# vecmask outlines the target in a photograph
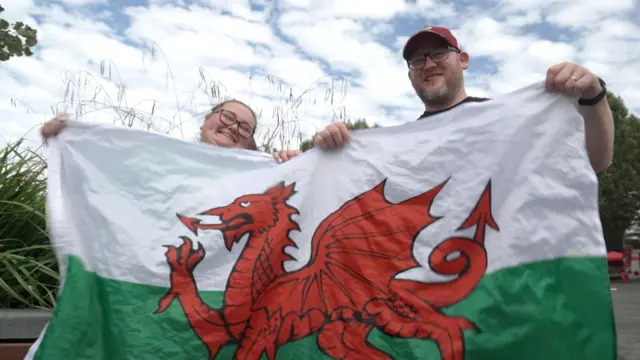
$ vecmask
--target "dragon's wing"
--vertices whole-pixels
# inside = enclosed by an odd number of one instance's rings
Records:
[[[366,302],[372,299],[389,296],[389,283],[398,273],[418,266],[413,256],[413,243],[419,232],[437,219],[430,215],[430,207],[435,197],[445,184],[445,182],[422,194],[396,204],[389,202],[384,195],[385,180],[372,189],[352,199],[326,218],[319,226],[313,236],[311,260],[308,265],[298,271],[290,273],[276,280],[256,303],[254,308],[263,306],[274,296],[287,300],[285,312],[292,311],[302,315],[316,308],[329,315],[338,308],[345,308],[360,311]]]

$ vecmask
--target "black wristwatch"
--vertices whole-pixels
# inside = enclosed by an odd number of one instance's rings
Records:
[[[588,106],[597,104],[599,102],[605,97],[607,93],[606,84],[601,78],[598,78],[599,81],[602,88],[601,92],[597,95],[595,97],[588,99],[579,99],[578,102],[579,105],[584,105]]]

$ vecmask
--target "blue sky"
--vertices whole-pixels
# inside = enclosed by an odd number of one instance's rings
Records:
[[[636,0],[488,0],[484,1],[394,0],[375,1],[357,0],[201,0],[180,1],[162,0],[61,0],[55,1],[3,0],[6,20],[23,21],[37,27],[41,40],[34,57],[13,59],[0,65],[0,109],[6,120],[0,126],[0,135],[7,141],[23,136],[37,144],[37,127],[56,111],[68,111],[83,121],[141,127],[193,141],[205,111],[221,98],[234,97],[245,101],[261,113],[259,136],[293,146],[297,138],[306,137],[336,119],[361,118],[387,126],[414,120],[424,109],[410,86],[400,52],[406,37],[425,25],[449,26],[471,56],[471,64],[464,77],[469,95],[498,96],[543,79],[548,67],[566,60],[584,65],[606,80],[610,88],[624,99],[633,112],[640,113],[640,94],[636,74],[640,73],[640,6]]]

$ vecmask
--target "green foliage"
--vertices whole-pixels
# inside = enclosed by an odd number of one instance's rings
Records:
[[[349,120],[344,123],[350,131],[355,131],[363,129],[376,128],[381,126],[376,123],[371,127],[364,118],[360,118],[355,121],[351,121]],[[300,150],[304,152],[312,148],[313,146],[313,139],[307,139],[300,144]]]
[[[640,208],[640,120],[629,112],[621,98],[609,94],[608,99],[614,117],[615,129],[615,139],[613,165],[606,171],[598,174],[599,182],[599,199],[600,215],[608,251],[621,251],[625,232],[635,220],[639,219],[638,212]]]
[[[0,18],[0,61],[7,61],[12,57],[33,56],[32,48],[37,45],[37,30],[34,29],[22,22],[18,22],[11,24],[5,20]],[[5,10],[0,4],[0,14]]]
[[[373,124],[373,126],[370,126],[364,118],[360,118],[353,122],[348,120],[345,124],[349,130],[354,131],[363,129],[376,128],[380,127],[380,125],[376,123]]]
[[[304,152],[312,148],[313,146],[313,139],[307,139],[300,144],[300,150]]]
[[[46,179],[45,175],[46,163],[39,155],[32,151],[21,147],[22,140],[0,149],[0,308],[20,308],[24,307],[51,308],[55,303],[56,288],[59,281],[57,264],[46,229],[45,203]]]
[[[634,221],[639,219],[640,201],[640,120],[629,113],[623,102],[620,98],[611,96],[609,99],[615,122],[615,148],[613,164],[609,170],[599,175],[600,187],[600,208],[604,231],[608,246],[612,249],[620,249],[625,232]]]

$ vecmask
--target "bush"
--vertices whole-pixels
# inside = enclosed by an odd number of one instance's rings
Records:
[[[34,151],[22,147],[22,140],[13,143],[9,144],[0,150],[0,308],[52,308],[55,304],[57,287],[59,282],[57,263],[47,234],[45,209],[46,199],[46,161]]]

